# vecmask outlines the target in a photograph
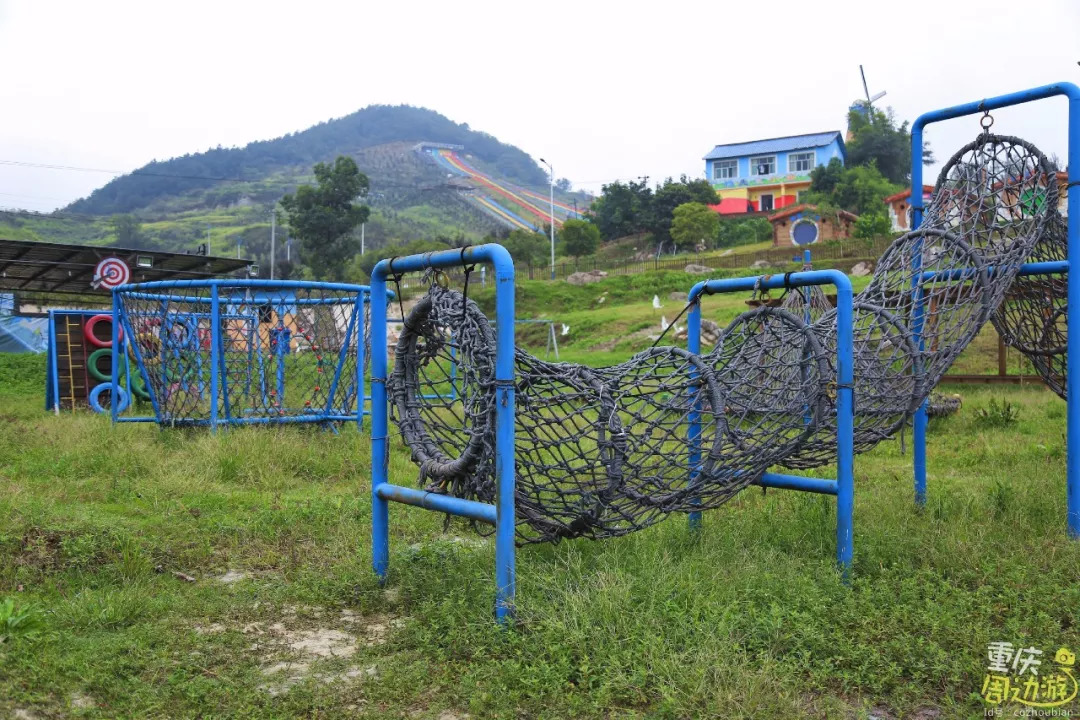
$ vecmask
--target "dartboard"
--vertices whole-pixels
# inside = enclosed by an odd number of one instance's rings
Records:
[[[111,290],[130,281],[130,269],[124,261],[115,257],[109,257],[101,260],[96,266],[92,284],[93,288],[102,288]]]

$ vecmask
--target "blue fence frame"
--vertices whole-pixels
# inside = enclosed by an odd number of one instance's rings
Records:
[[[854,431],[853,294],[850,278],[838,270],[811,270],[784,275],[762,276],[702,281],[693,286],[687,299],[691,306],[687,321],[688,351],[697,354],[701,353],[701,299],[703,295],[818,285],[833,285],[837,291],[837,386],[836,409],[837,435],[837,479],[806,477],[767,472],[755,484],[768,487],[832,495],[837,498],[836,556],[838,565],[845,578],[849,577],[853,556]],[[690,417],[688,440],[695,444],[700,434],[700,419],[694,413]],[[692,529],[700,527],[701,515],[699,511],[689,514],[689,524]],[[691,464],[696,465],[701,459],[692,455]],[[810,261],[806,252],[804,262]]]
[[[1080,174],[1080,88],[1071,83],[1056,83],[925,113],[916,120],[912,128],[912,228],[918,228],[922,220],[922,193],[923,177],[922,152],[924,127],[933,123],[1063,95],[1068,101],[1068,145],[1067,156],[1068,174],[1067,195],[1069,210],[1067,230],[1067,262],[1031,263],[1022,266],[1020,273],[1027,275],[1068,273],[1068,279],[1066,400],[1067,404],[1067,451],[1066,474],[1067,508],[1067,532],[1072,539],[1080,539],[1080,392],[1076,392],[1079,370],[1076,360],[1080,355],[1080,281],[1080,273],[1069,273],[1072,259],[1080,258]],[[914,419],[914,491],[916,504],[923,507],[926,502],[927,472],[926,455],[927,407],[925,402],[918,410]]]
[[[496,583],[495,618],[503,625],[513,616],[515,589],[515,456],[514,433],[515,407],[514,367],[514,266],[510,254],[499,244],[486,244],[461,250],[450,250],[379,261],[372,272],[371,288],[372,316],[371,392],[372,522],[372,567],[381,581],[385,581],[389,563],[389,505],[392,501],[484,522],[495,526],[495,577]],[[387,279],[401,273],[488,263],[493,266],[496,285],[496,445],[495,468],[497,484],[496,501],[493,505],[391,484],[388,475],[389,467],[386,327]]]
[[[115,351],[126,347],[117,340],[122,325],[126,339],[136,337],[126,315],[121,312],[120,296],[129,295],[204,303],[208,298],[184,295],[184,290],[210,290],[209,311],[211,320],[210,403],[210,418],[184,424],[210,427],[214,432],[220,424],[231,425],[330,422],[356,422],[358,429],[362,427],[363,408],[365,393],[363,368],[365,361],[364,335],[365,331],[364,304],[370,291],[369,286],[338,283],[253,279],[209,279],[211,280],[161,281],[124,285],[113,289],[112,300],[114,361],[111,381],[114,388],[119,384],[118,364],[115,360]],[[268,417],[218,417],[218,404],[221,398],[220,372],[224,362],[220,336],[221,300],[218,293],[221,287],[229,288],[275,290],[320,289],[355,293],[354,312],[347,333],[350,337],[355,331],[357,339],[356,378],[357,388],[356,411],[348,414],[334,413],[332,405],[342,365],[339,357],[330,390],[330,400],[324,413],[300,416]],[[141,422],[161,420],[160,408],[142,358],[136,346],[135,359],[149,393],[155,417],[120,417],[116,403],[112,403],[111,416],[113,422]],[[297,305],[328,303],[346,304],[336,300],[295,301]],[[128,384],[130,388],[130,362]]]

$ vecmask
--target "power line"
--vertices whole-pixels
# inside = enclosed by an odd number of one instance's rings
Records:
[[[126,171],[51,164],[12,160],[0,159],[0,165],[67,171],[90,172],[109,174],[120,176],[125,175],[135,175],[181,179],[221,181],[245,181],[239,176],[201,176],[165,173],[160,173],[138,169],[131,171]]]

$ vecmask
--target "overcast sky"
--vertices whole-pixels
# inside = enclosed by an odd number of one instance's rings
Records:
[[[927,110],[1056,81],[1080,82],[1080,2],[1048,1],[768,2],[482,2],[201,2],[0,0],[0,206],[51,210],[89,193],[113,177],[103,173],[24,167],[15,162],[129,171],[155,159],[275,137],[377,103],[404,103],[431,108],[552,162],[557,174],[590,191],[613,179],[704,174],[702,156],[715,144],[843,128],[848,105],[863,93],[858,66],[864,64],[871,93],[884,90],[899,119],[911,120]],[[1056,99],[997,114],[995,130],[1022,136],[1064,159],[1066,148],[1065,100]],[[976,134],[976,120],[969,118],[933,126],[928,135],[940,161]]]

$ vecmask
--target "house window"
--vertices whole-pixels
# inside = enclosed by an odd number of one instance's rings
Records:
[[[774,199],[772,194],[762,194],[759,199],[759,212],[768,212],[774,209],[773,201]]]
[[[807,191],[803,190],[798,190],[796,194],[796,203],[802,203],[804,194]]]
[[[758,176],[770,175],[776,173],[776,156],[760,156],[751,158],[750,163],[751,175]]]
[[[792,173],[799,172],[809,172],[812,168],[814,164],[814,152],[803,152],[801,153],[792,153],[788,155],[788,172]]]
[[[731,160],[721,160],[715,161],[713,166],[714,180],[734,179],[738,177],[738,161],[733,159]]]

